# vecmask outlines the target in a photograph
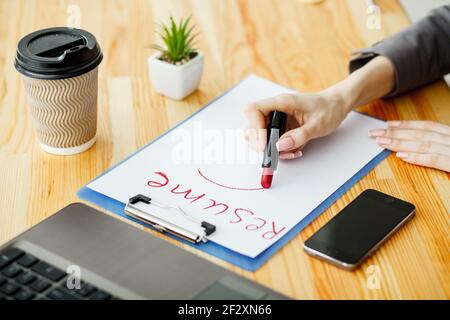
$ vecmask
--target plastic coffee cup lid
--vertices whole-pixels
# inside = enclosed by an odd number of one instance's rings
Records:
[[[19,41],[16,53],[15,64],[16,69],[24,75],[32,78],[45,79],[58,79],[74,77],[85,73],[97,67],[102,60],[103,56],[100,47],[92,34],[84,30],[62,27],[45,29],[34,32],[24,37]]]

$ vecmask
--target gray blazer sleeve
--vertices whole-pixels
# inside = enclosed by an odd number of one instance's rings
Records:
[[[391,97],[408,91],[436,80],[450,72],[450,5],[447,5],[431,11],[430,15],[419,21],[408,28],[382,41],[375,44],[371,47],[356,52],[358,55],[351,60],[349,68],[351,73],[361,67],[378,55],[384,56],[391,60],[395,69],[396,87],[387,97]]]

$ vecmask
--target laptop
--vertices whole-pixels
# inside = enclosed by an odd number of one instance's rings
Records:
[[[284,296],[207,261],[149,233],[100,212],[95,209],[80,203],[74,203],[64,208],[49,218],[0,247],[0,299],[74,300],[141,299],[216,299],[220,300],[287,299]]]

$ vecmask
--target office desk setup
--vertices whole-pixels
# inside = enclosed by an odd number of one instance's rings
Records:
[[[352,52],[370,45],[411,25],[399,1],[380,0],[376,2],[382,12],[380,28],[368,28],[367,3],[359,0],[327,0],[315,5],[292,0],[282,2],[253,0],[243,1],[137,1],[77,1],[75,8],[63,1],[0,1],[0,117],[0,246],[71,203],[85,202],[113,217],[151,234],[241,276],[293,299],[450,299],[450,281],[450,178],[446,172],[405,163],[391,154],[345,191],[324,211],[292,238],[255,271],[240,267],[171,237],[120,216],[78,197],[79,190],[100,175],[178,124],[252,74],[301,92],[315,92],[331,85],[348,75],[348,63]],[[93,32],[103,51],[103,59],[98,72],[98,110],[97,139],[94,147],[76,155],[58,156],[43,152],[38,143],[21,77],[13,66],[17,44],[23,36],[35,30],[66,25],[72,12],[79,12],[81,28]],[[355,271],[343,270],[307,255],[303,249],[304,242],[365,189],[375,189],[412,203],[416,206],[415,218],[396,233]],[[149,47],[156,42],[154,25],[169,15],[184,17],[191,15],[199,33],[197,45],[201,50],[205,60],[203,77],[198,90],[180,102],[157,94],[150,81],[147,60],[154,51]],[[393,99],[378,100],[356,110],[383,120],[431,120],[450,125],[450,89],[442,80]]]

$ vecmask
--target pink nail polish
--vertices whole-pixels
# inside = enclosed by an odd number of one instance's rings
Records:
[[[294,147],[294,142],[292,138],[291,137],[287,137],[280,140],[276,143],[276,146],[279,152],[286,151]]]
[[[384,135],[386,131],[387,130],[383,130],[379,129],[377,130],[373,130],[369,131],[369,135],[372,137],[379,137]]]
[[[399,121],[388,121],[388,126],[391,127],[399,127],[401,124],[401,122]]]
[[[397,152],[396,155],[397,157],[403,159],[408,158],[409,154],[408,156],[408,153],[404,152]]]
[[[283,153],[285,154],[280,154],[280,159],[283,160],[290,160],[295,158],[295,157],[294,153]]]
[[[379,144],[385,145],[389,145],[392,142],[390,138],[381,137],[377,137],[375,141]]]
[[[295,152],[294,154],[295,158],[298,158],[302,156],[303,155],[302,151],[298,150],[300,151]]]

